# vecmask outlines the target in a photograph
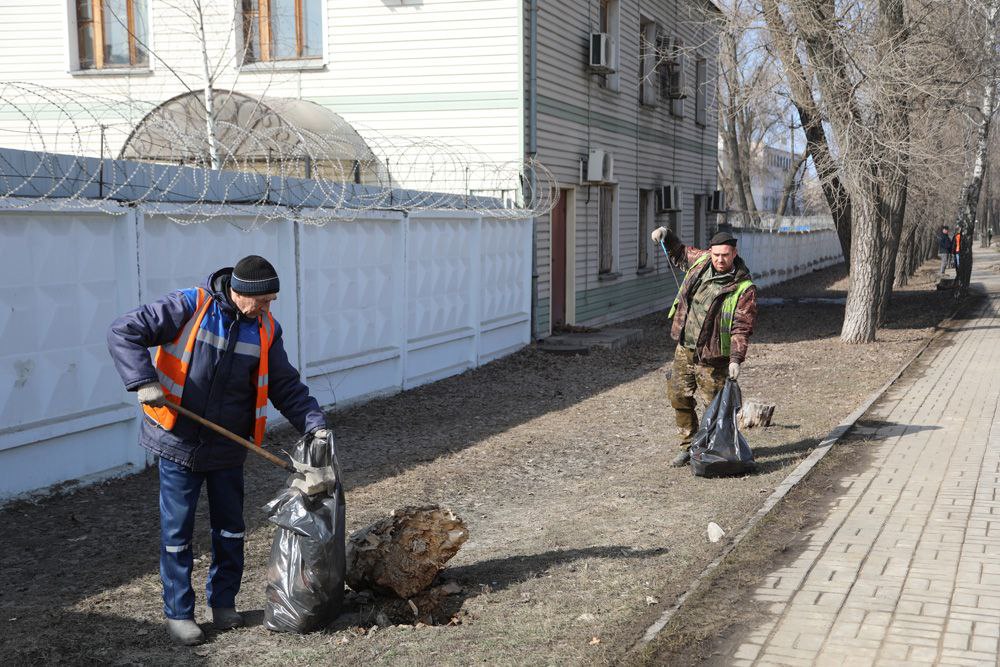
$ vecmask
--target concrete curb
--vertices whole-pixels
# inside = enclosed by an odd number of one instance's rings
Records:
[[[936,325],[935,330],[911,357],[902,364],[886,383],[865,399],[862,404],[831,431],[817,446],[776,488],[759,509],[723,549],[714,560],[710,562],[672,607],[666,610],[645,632],[642,638],[630,648],[630,653],[647,645],[654,640],[692,595],[696,593],[713,572],[743,540],[756,525],[771,512],[790,490],[803,480],[831,449],[838,442],[848,433],[855,424],[885,393],[918,358],[954,324],[954,319],[964,304],[959,304],[950,315]]]

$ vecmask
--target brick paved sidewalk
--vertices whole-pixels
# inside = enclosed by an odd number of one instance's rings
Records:
[[[988,269],[1000,259],[993,251],[977,250],[978,267],[972,278],[990,295],[981,310],[943,336],[922,356],[922,375],[907,374],[870,409],[863,421],[882,425],[871,430],[873,463],[863,474],[845,480],[842,493],[794,563],[772,573],[754,596],[770,604],[769,619],[750,632],[726,662],[735,665],[840,665],[891,664],[1000,665],[1000,425],[995,424],[1000,393],[1000,276]]]

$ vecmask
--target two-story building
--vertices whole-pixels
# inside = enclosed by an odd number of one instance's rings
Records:
[[[221,95],[212,112],[229,114],[219,126],[244,122],[260,110],[251,103],[234,108],[231,99],[255,100],[276,118],[319,118],[317,130],[367,142],[362,151],[380,161],[375,169],[354,169],[356,180],[400,186],[524,200],[524,188],[548,188],[556,203],[537,214],[535,239],[534,332],[542,337],[561,324],[593,325],[624,319],[666,306],[676,289],[669,268],[649,241],[649,232],[661,223],[672,226],[689,242],[704,243],[716,184],[716,37],[720,15],[712,0],[243,0],[159,3],[154,0],[44,0],[7,3],[0,31],[0,81],[30,81],[31,89],[0,86],[0,101],[19,95],[18,104],[0,104],[0,144],[8,147],[171,161],[183,143],[168,133],[148,131],[154,119],[191,108],[191,123],[170,120],[171,132],[201,132],[206,81]],[[73,97],[98,96],[108,104],[74,109]],[[517,167],[530,156],[547,169],[524,172]],[[313,104],[332,114],[311,114]]]

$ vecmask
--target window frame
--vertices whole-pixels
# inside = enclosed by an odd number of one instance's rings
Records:
[[[660,96],[659,87],[659,77],[657,71],[657,63],[658,59],[657,46],[658,37],[660,28],[656,21],[640,14],[639,43],[639,102],[642,106],[652,108],[656,107]]]
[[[651,188],[639,188],[638,201],[637,230],[638,234],[636,271],[642,273],[652,269],[650,258],[656,257],[650,236],[652,230],[651,228],[655,223],[655,190]]]
[[[67,0],[67,19],[69,71],[74,74],[115,74],[148,73],[151,69],[152,58],[151,33],[151,4],[149,0],[121,0],[125,3],[129,24],[126,28],[128,37],[129,63],[106,63],[105,58],[104,0]],[[93,59],[90,63],[82,57],[81,23],[90,23],[91,27],[90,45],[93,50]],[[145,34],[138,33],[135,26],[138,12],[133,8],[140,2],[143,8],[143,14],[146,18]],[[80,18],[80,5],[90,6],[90,18],[84,22]],[[140,48],[145,53],[145,60],[136,62]]]
[[[708,62],[705,57],[698,55],[695,60],[695,123],[703,127],[707,126],[707,110],[708,102],[707,97],[708,93],[707,84],[707,70]]]
[[[609,63],[611,68],[610,72],[599,74],[597,78],[599,87],[615,93],[620,92],[620,48],[621,0],[597,0],[598,31],[607,34],[609,45]]]
[[[310,0],[287,0],[294,5],[295,18],[296,56],[275,58],[272,54],[273,48],[271,22],[273,0],[256,0],[258,9],[254,12],[244,9],[244,0],[236,0],[235,9],[238,19],[237,61],[238,67],[245,70],[282,68],[301,69],[321,69],[325,67],[327,24],[326,0],[317,0],[320,19],[319,53],[315,55],[302,55],[306,44],[306,32],[304,6]],[[256,33],[258,44],[258,57],[249,59],[247,17],[256,22]]]
[[[617,276],[616,270],[618,265],[618,223],[619,189],[616,183],[606,183],[598,186],[597,217],[598,245],[598,275],[612,278]],[[610,217],[607,221],[608,227],[607,235],[602,226],[605,210]],[[605,192],[610,199],[606,208],[604,204]],[[606,256],[608,264],[603,264]]]

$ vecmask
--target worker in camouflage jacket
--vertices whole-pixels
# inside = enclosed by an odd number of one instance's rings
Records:
[[[749,338],[753,330],[757,313],[756,290],[745,262],[738,256],[736,239],[730,233],[720,232],[711,239],[708,251],[684,245],[671,230],[661,227],[652,232],[653,242],[665,244],[671,263],[687,270],[670,312],[672,318],[671,337],[678,342],[668,385],[668,394],[681,436],[681,450],[671,462],[675,467],[684,466],[690,459],[689,447],[699,425],[696,409],[696,394],[707,406],[722,388],[727,377],[737,378],[747,353]]]

